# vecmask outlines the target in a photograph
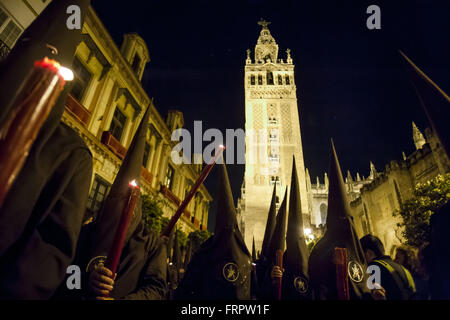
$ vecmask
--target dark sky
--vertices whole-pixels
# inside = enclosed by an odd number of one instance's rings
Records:
[[[296,70],[296,82],[305,165],[310,171],[312,179],[323,176],[328,167],[329,140],[333,136],[343,172],[349,171],[368,176],[370,159],[380,172],[391,159],[400,159],[402,150],[410,154],[413,150],[411,120],[423,130],[428,124],[399,58],[398,49],[403,51],[446,92],[450,92],[449,74],[450,43],[448,35],[450,31],[450,1],[414,0],[366,1],[325,1],[321,0],[295,1],[184,1],[176,2],[168,0],[148,1],[129,0],[125,1],[93,0],[92,5],[119,47],[124,33],[136,32],[147,41],[151,60],[144,75],[143,84],[149,96],[154,97],[156,107],[165,118],[169,109],[178,109],[184,113],[186,128],[192,129],[194,120],[202,120],[204,129],[217,128],[224,132],[229,128],[244,128],[244,67],[247,47],[253,51],[261,28],[257,24],[261,17],[271,22],[269,28],[280,49],[281,58],[285,59],[285,49],[290,47]],[[366,26],[366,9],[372,3],[381,7],[381,30],[368,30]],[[235,199],[239,196],[245,165],[227,165]],[[206,184],[212,196],[216,194],[216,174],[214,169]],[[215,205],[210,216],[210,230],[214,219]]]

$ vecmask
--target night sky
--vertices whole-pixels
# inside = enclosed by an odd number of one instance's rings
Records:
[[[415,121],[422,132],[428,125],[427,120],[406,74],[397,50],[401,49],[430,77],[446,92],[450,92],[449,74],[450,44],[449,38],[450,26],[450,1],[403,1],[399,0],[383,1],[216,1],[127,1],[93,0],[91,4],[120,48],[123,34],[137,32],[147,42],[151,61],[147,66],[142,83],[149,96],[154,97],[156,107],[165,119],[168,109],[178,109],[184,113],[186,129],[192,130],[194,120],[203,120],[203,129],[218,128],[225,134],[225,129],[244,128],[244,68],[247,48],[253,52],[261,27],[256,24],[262,18],[272,22],[268,27],[279,46],[279,57],[286,59],[285,49],[289,48],[296,67],[296,82],[305,166],[309,169],[313,182],[318,175],[323,183],[323,175],[328,167],[329,140],[333,136],[344,175],[349,169],[355,177],[357,170],[361,175],[368,176],[370,159],[380,172],[391,159],[400,159],[403,150],[407,155],[414,150],[411,121]],[[239,197],[244,171],[244,165],[227,165],[235,200]],[[381,30],[370,30],[366,28],[367,6],[377,4],[381,9]],[[214,170],[205,183],[211,194],[216,195],[216,174]],[[213,229],[215,207],[214,203],[210,215],[209,229]]]

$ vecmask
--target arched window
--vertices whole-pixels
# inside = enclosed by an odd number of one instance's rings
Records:
[[[267,83],[268,85],[272,85],[274,84],[273,73],[271,71],[267,71],[267,76],[266,74],[267,79]]]
[[[255,76],[253,75],[251,75],[250,79],[251,85],[255,85]]]
[[[290,80],[289,75],[286,75],[285,77],[285,81],[286,85],[290,85]]]
[[[258,75],[258,85],[262,85],[263,84],[262,75]]]
[[[282,85],[282,76],[280,75],[278,75],[278,85]]]

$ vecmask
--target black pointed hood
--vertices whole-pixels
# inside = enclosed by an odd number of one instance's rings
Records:
[[[12,93],[16,93],[33,66],[35,61],[40,60],[47,56],[48,58],[56,60],[62,65],[71,69],[75,53],[77,47],[81,41],[81,30],[68,30],[66,23],[69,16],[66,12],[68,7],[72,5],[76,5],[80,8],[81,14],[81,25],[83,24],[85,16],[89,7],[90,0],[59,0],[51,2],[23,33],[8,56],[0,65],[0,87],[3,93],[9,93],[0,95],[0,124],[4,121],[14,96]],[[56,102],[43,126],[40,131],[37,139],[34,144],[43,144],[51,135],[59,124],[65,108],[65,102],[71,87],[70,83],[68,83]],[[56,48],[57,51],[49,49],[49,46]]]
[[[52,186],[47,185],[58,167],[63,167],[64,171],[57,174],[61,176],[71,171],[75,165],[68,165],[67,155],[74,151],[83,149],[90,153],[83,140],[71,129],[61,123],[60,119],[65,107],[65,101],[71,85],[67,83],[45,121],[31,147],[22,168],[17,176],[8,193],[0,210],[1,222],[7,221],[7,230],[0,230],[3,235],[0,245],[0,255],[19,238],[31,216],[44,213],[35,208],[41,205],[37,202],[47,191],[44,189]],[[5,60],[0,63],[0,126],[8,114],[9,107],[22,83],[32,69],[35,61],[40,60],[47,56],[60,62],[70,68],[77,47],[81,39],[81,30],[68,30],[66,26],[67,15],[66,10],[69,5],[76,4],[81,8],[81,18],[83,22],[90,0],[73,1],[69,0],[52,1],[25,31],[19,39],[16,45]],[[52,55],[46,45],[48,43],[58,47],[58,55]],[[92,161],[86,163],[86,169],[92,170]],[[46,202],[53,195],[47,194],[44,200],[39,200]],[[72,195],[76,192],[84,193],[80,190],[72,190]],[[86,202],[79,203],[80,207],[85,207]]]
[[[271,238],[273,234],[275,228],[276,218],[276,184],[275,182],[274,186],[271,202],[267,220],[266,225],[263,241],[261,251],[261,255],[263,259],[266,257]]]
[[[178,236],[178,232],[176,230],[175,235],[174,242],[174,246],[172,258],[172,262],[176,267],[179,273],[180,268],[182,267],[181,264],[181,253],[180,249]]]
[[[357,280],[353,280],[349,273],[350,299],[362,299],[363,292],[367,292],[367,288],[365,285],[366,271],[366,263],[364,254],[355,228],[353,222],[347,199],[343,178],[333,141],[331,141],[329,177],[329,184],[328,207],[326,231],[324,235],[315,246],[312,251],[309,260],[309,271],[311,283],[315,288],[315,294],[328,299],[337,299],[336,278],[336,268],[333,263],[334,247],[347,248],[349,260],[349,264],[352,266],[351,271],[355,265],[363,278],[352,277]]]
[[[223,300],[250,299],[251,266],[251,256],[246,246],[238,226],[234,204],[225,163],[217,164],[219,172],[219,180],[217,214],[215,232],[195,253],[190,263],[176,294],[176,299],[202,299]]]
[[[224,230],[232,228],[238,229],[238,225],[234,203],[233,197],[225,164],[219,164],[220,175],[219,194],[215,226],[214,233],[217,234]]]
[[[192,245],[191,241],[188,241],[185,254],[183,265],[183,269],[186,270],[188,266],[191,259],[192,253]]]
[[[276,219],[276,223],[275,228],[273,233],[268,251],[268,259],[274,264],[276,260],[276,253],[279,249],[284,253],[286,246],[286,228],[287,206],[287,188],[282,202],[279,209]]]
[[[175,229],[174,227],[170,232],[169,237],[167,244],[167,256],[168,256],[170,261],[172,261],[172,250],[174,245]]]
[[[148,107],[143,117],[135,134],[121,166],[103,206],[96,224],[94,235],[94,242],[96,245],[93,250],[93,256],[106,255],[109,251],[113,242],[116,230],[129,195],[129,183],[135,179],[140,187],[140,178],[142,167],[146,137],[148,129],[149,116],[151,107]],[[125,242],[129,240],[136,229],[142,222],[142,212],[141,207],[137,205],[129,227]]]
[[[252,245],[252,261],[253,263],[256,262],[257,258],[256,254],[255,243],[254,237],[253,236]]]
[[[448,119],[450,119],[450,97],[440,88],[407,57],[404,53],[400,51],[401,56],[403,57],[412,83],[423,108],[432,127],[442,144],[448,156],[450,157],[450,130],[448,130]]]
[[[304,298],[308,296],[309,290],[308,261],[309,251],[306,244],[303,228],[300,191],[295,159],[293,157],[293,163],[290,188],[289,207],[286,241],[287,245],[285,257],[283,264],[285,270],[283,290],[283,296],[288,299]]]

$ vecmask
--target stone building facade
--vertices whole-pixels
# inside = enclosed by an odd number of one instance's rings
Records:
[[[94,172],[87,207],[87,213],[95,217],[99,211],[118,170],[146,109],[151,108],[149,128],[141,177],[141,191],[161,201],[165,217],[171,217],[200,174],[201,165],[175,164],[171,161],[171,152],[176,143],[171,141],[171,133],[184,125],[183,114],[176,110],[169,110],[167,118],[162,117],[141,85],[141,80],[145,68],[150,59],[148,49],[143,39],[138,34],[125,34],[121,49],[117,46],[92,8],[89,8],[82,31],[82,41],[76,51],[73,68],[75,76],[62,121],[74,129],[83,138],[93,155]],[[206,230],[211,197],[206,188],[202,185],[184,213],[178,225],[179,229],[187,233],[197,230]]]
[[[399,210],[401,203],[413,197],[413,189],[416,184],[426,182],[434,178],[439,174],[444,174],[450,172],[450,162],[437,137],[430,128],[426,128],[424,136],[413,122],[412,127],[412,136],[416,150],[408,156],[403,153],[400,159],[392,160],[383,171],[377,171],[374,165],[370,162],[370,172],[368,177],[361,177],[359,173],[353,178],[348,170],[345,180],[348,198],[357,231],[360,236],[370,233],[375,235],[382,240],[388,253],[392,254],[393,250],[402,242],[401,231],[397,225],[400,221],[400,217],[394,217],[393,213]],[[307,173],[308,196],[311,202],[311,214],[315,216],[319,226],[325,224],[328,196],[328,180],[325,173],[325,183],[321,184],[318,177],[315,184],[311,184]]]
[[[398,226],[399,218],[393,217],[393,212],[399,210],[402,202],[410,199],[413,195],[414,186],[418,183],[424,183],[434,178],[438,175],[450,172],[450,162],[437,137],[430,128],[426,128],[424,136],[413,122],[413,137],[416,150],[408,156],[403,155],[401,159],[392,161],[386,165],[384,171],[378,173],[370,183],[363,186],[360,191],[360,196],[350,202],[356,227],[360,235],[371,233],[379,237],[384,243],[389,253],[402,241]]]

